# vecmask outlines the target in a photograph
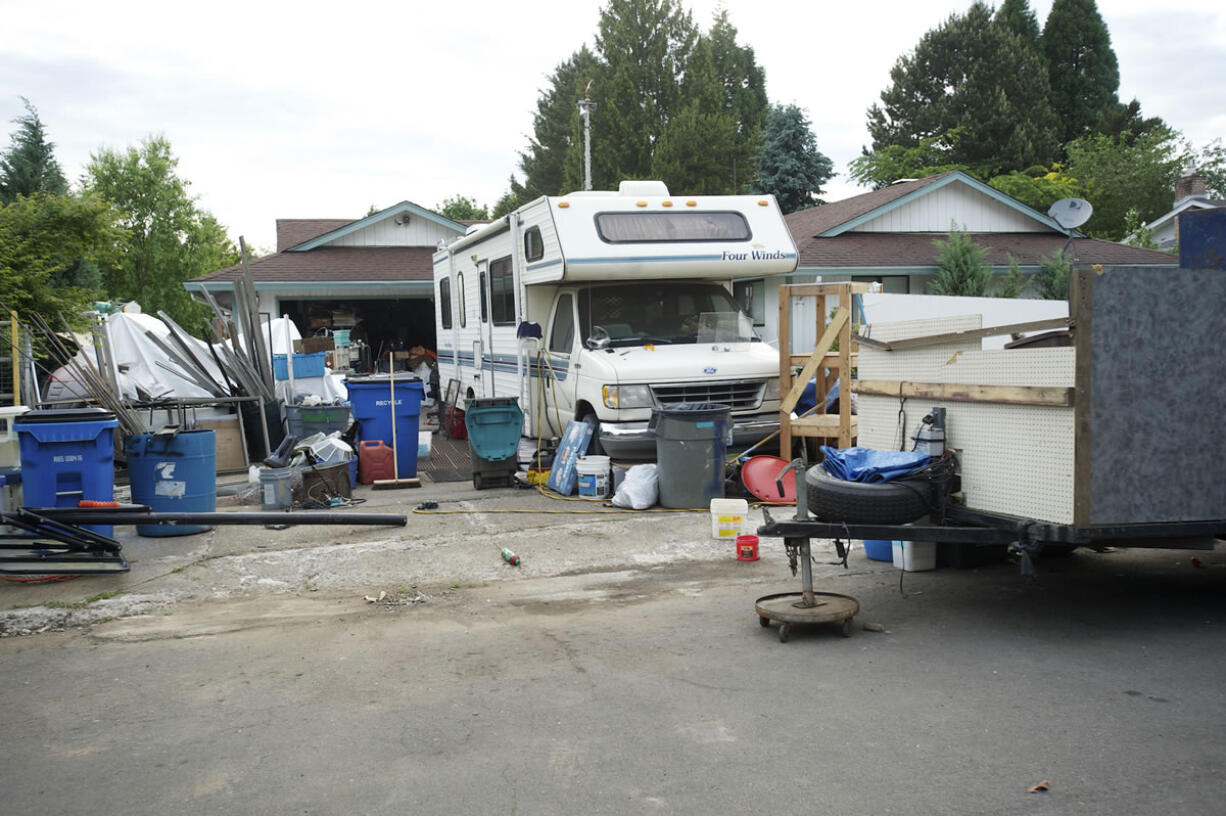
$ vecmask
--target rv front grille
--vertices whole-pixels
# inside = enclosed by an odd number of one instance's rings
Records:
[[[762,403],[765,384],[760,379],[749,381],[676,383],[651,386],[655,404],[661,406],[682,403],[714,403],[728,405],[735,411],[758,409]]]

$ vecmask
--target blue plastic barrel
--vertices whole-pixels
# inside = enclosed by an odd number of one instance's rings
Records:
[[[214,430],[183,431],[173,436],[159,436],[152,434],[139,434],[128,438],[126,445],[132,500],[136,504],[148,505],[154,512],[214,512],[216,508],[216,446]],[[164,537],[194,534],[212,529],[206,525],[171,525],[147,524],[137,526],[137,534],[149,537]]]
[[[369,377],[345,379],[354,420],[359,424],[358,441],[381,441],[390,447],[393,443],[392,432],[393,425],[392,392],[389,375],[377,375]],[[395,383],[395,421],[398,474],[400,478],[412,478],[417,476],[418,434],[420,409],[424,388],[421,379],[397,376]]]
[[[32,411],[16,419],[12,427],[18,436],[21,455],[24,505],[28,507],[77,507],[80,500],[112,501],[114,484],[113,460],[114,430],[118,424],[113,414],[98,408]],[[87,529],[109,537],[114,530],[110,525],[88,525]]]

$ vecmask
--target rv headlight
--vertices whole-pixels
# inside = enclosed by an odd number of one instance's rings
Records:
[[[771,401],[780,399],[781,395],[780,382],[777,378],[772,378],[765,381],[765,386],[763,394],[763,401]]]
[[[645,385],[604,385],[603,390],[603,400],[605,406],[612,409],[623,408],[643,408],[653,406],[649,387]]]

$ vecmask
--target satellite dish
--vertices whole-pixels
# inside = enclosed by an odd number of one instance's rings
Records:
[[[1080,226],[1090,219],[1093,213],[1093,207],[1087,200],[1076,198],[1066,198],[1057,201],[1050,207],[1047,214],[1066,231]]]

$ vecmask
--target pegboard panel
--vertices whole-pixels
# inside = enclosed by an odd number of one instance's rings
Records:
[[[900,402],[897,398],[861,395],[858,399],[859,445],[882,450],[899,450],[900,438],[905,435],[905,448],[912,448],[912,435],[929,409],[939,406],[947,409],[947,446],[958,453],[962,486],[968,508],[1014,515],[1055,523],[1073,523],[1074,410],[1066,408],[907,400],[902,404],[904,415],[901,434],[899,420]]]
[[[908,372],[915,370],[930,370],[945,363],[956,353],[980,349],[981,340],[974,339],[898,351],[886,351],[859,344],[858,379],[921,381]],[[869,327],[871,337],[886,342],[981,328],[979,316],[959,316],[954,317],[876,324]]]
[[[885,342],[978,329],[983,327],[981,315],[964,315],[936,318],[869,324],[862,328],[861,333],[868,337]],[[978,347],[980,341],[976,339],[969,342]]]

